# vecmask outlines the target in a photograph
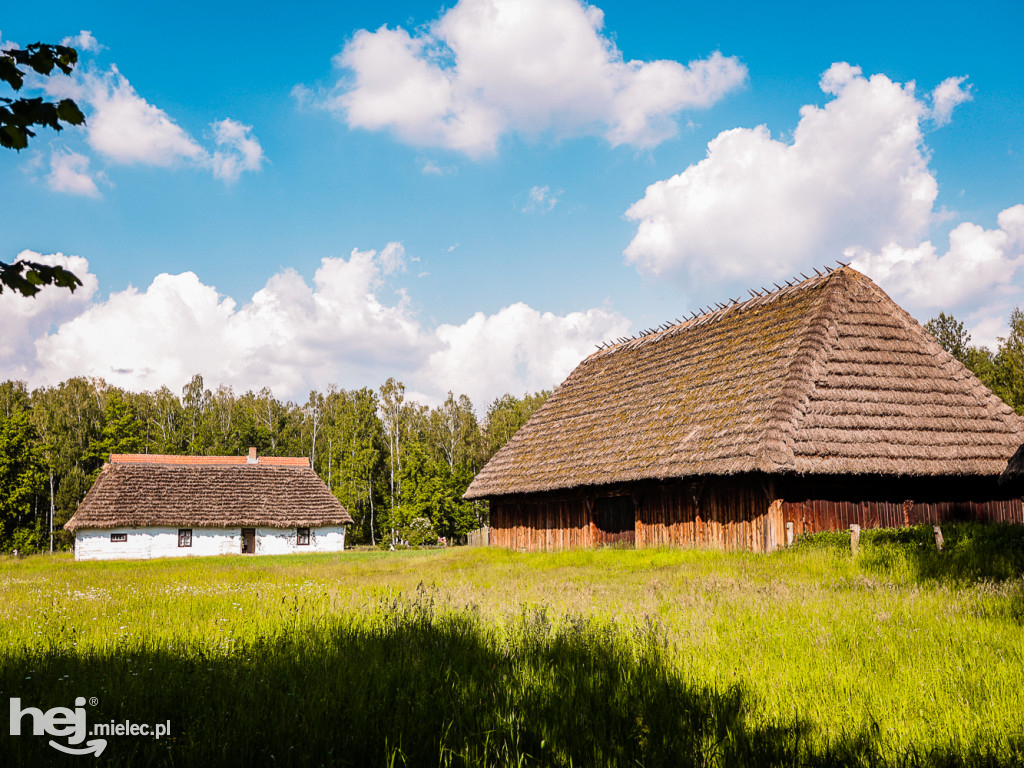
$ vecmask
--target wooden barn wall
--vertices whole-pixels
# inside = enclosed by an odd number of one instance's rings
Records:
[[[848,529],[851,524],[859,524],[862,528],[899,527],[911,525],[974,521],[1024,524],[1024,501],[1018,497],[1007,498],[1005,489],[999,487],[994,478],[967,478],[943,479],[880,479],[873,482],[840,478],[820,478],[778,483],[784,522],[793,522],[794,536],[822,531]]]
[[[771,505],[767,486],[759,479],[745,478],[738,483],[736,479],[714,480],[698,483],[649,484],[606,489],[587,489],[573,495],[536,494],[525,497],[491,500],[490,545],[513,549],[534,550],[595,546],[604,543],[601,532],[594,524],[593,511],[598,497],[610,495],[630,495],[636,507],[635,547],[674,545],[770,551],[785,541],[785,528],[779,503]]]
[[[631,496],[636,507],[635,547],[688,546],[767,552],[787,544],[786,523],[792,522],[794,536],[826,530],[844,530],[854,523],[867,528],[968,521],[1024,523],[1024,500],[1010,497],[991,478],[792,478],[745,475],[723,478],[591,488],[563,494],[535,494],[491,500],[490,545],[521,550],[559,549],[600,545],[604,540],[593,519],[596,500],[604,495]]]
[[[591,505],[584,496],[561,498],[547,496],[533,496],[520,500],[492,500],[490,506],[490,526],[489,545],[512,549],[527,550],[562,549],[593,546],[593,536],[591,518]]]
[[[771,504],[768,487],[757,479],[746,477],[730,480],[717,479],[700,482],[654,486],[644,490],[637,500],[636,547],[645,547],[671,545],[696,546],[730,550],[771,551],[785,540],[785,529],[778,504]]]

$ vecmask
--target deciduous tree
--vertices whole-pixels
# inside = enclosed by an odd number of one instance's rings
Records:
[[[44,497],[44,472],[38,439],[28,413],[21,411],[0,420],[0,545],[5,548],[38,549],[44,545],[40,536],[42,520],[39,516],[39,500]],[[24,532],[20,537],[19,530]]]
[[[928,321],[924,327],[938,342],[945,350],[962,363],[966,363],[971,335],[966,331],[963,323],[956,320],[954,316],[940,312],[939,316]]]

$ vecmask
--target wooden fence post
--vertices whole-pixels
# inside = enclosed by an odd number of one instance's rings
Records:
[[[858,552],[861,530],[859,524],[850,524],[851,540],[851,554],[856,556]]]
[[[787,546],[792,545],[794,540],[794,524],[791,520],[786,523],[786,536]]]
[[[935,542],[938,551],[942,553],[944,542],[940,525],[935,525],[933,529],[934,530]]]

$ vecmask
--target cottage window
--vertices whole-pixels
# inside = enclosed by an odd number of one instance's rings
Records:
[[[310,529],[307,527],[299,527],[297,530],[297,545],[309,545],[310,541]]]
[[[192,529],[178,529],[178,544],[179,548],[190,547],[192,546]]]
[[[110,538],[110,542],[126,542],[127,538],[127,533],[111,533]]]

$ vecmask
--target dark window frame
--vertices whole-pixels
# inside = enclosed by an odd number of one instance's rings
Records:
[[[123,543],[127,541],[127,533],[110,533],[110,541],[113,543]]]
[[[297,527],[297,546],[306,546],[310,545],[311,536],[309,527]]]
[[[192,548],[192,537],[193,529],[189,528],[178,529],[178,548]]]

